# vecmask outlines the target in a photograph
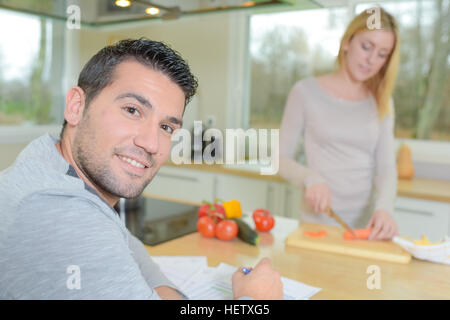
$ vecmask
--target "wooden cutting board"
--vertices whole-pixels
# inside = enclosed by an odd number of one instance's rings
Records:
[[[343,236],[345,229],[341,227],[307,223],[301,223],[299,228],[290,234],[286,239],[286,245],[291,246],[322,251],[352,256],[405,264],[411,260],[411,255],[399,246],[391,241],[346,240],[344,240]],[[304,235],[304,231],[319,231],[324,229],[328,235],[324,237],[314,238]]]

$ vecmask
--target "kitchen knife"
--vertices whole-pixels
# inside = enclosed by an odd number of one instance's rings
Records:
[[[329,216],[335,219],[339,224],[352,233],[356,240],[358,238],[354,232],[353,229],[348,226],[331,208],[328,208],[328,212]]]

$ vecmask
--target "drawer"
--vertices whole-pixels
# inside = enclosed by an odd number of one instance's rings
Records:
[[[162,167],[151,182],[144,191],[145,195],[158,196],[168,199],[181,200],[192,202],[201,203],[202,200],[212,201],[214,198],[214,174],[207,172],[202,172],[198,170],[192,170],[170,167]]]
[[[432,241],[440,241],[444,236],[449,234],[449,227],[450,205],[445,203],[440,202],[400,197],[396,199],[394,217],[399,227],[399,231],[400,235],[412,237],[419,240],[422,234],[427,236]]]

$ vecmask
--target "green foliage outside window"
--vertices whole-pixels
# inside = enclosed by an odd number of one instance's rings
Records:
[[[57,92],[61,87],[61,66],[56,63],[55,54],[63,54],[62,50],[56,50],[56,42],[62,42],[54,36],[56,24],[46,19],[24,14],[13,13],[10,11],[0,10],[0,18],[3,22],[2,30],[13,27],[19,32],[19,36],[12,36],[4,33],[0,40],[0,125],[21,125],[26,124],[37,125],[48,124],[60,121],[59,116],[60,112],[52,109],[59,106],[56,100],[61,98],[61,93]],[[16,24],[8,25],[17,20]]]

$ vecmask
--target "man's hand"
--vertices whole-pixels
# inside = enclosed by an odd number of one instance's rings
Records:
[[[263,258],[248,274],[244,274],[239,268],[233,275],[232,280],[234,299],[244,296],[250,297],[257,300],[281,300],[283,297],[283,285],[281,281],[281,277],[279,272],[272,269],[270,258]]]
[[[168,300],[183,300],[183,299],[179,293],[174,289],[170,287],[166,286],[158,286],[160,287],[155,287],[155,290],[161,298],[161,299]]]
[[[389,240],[398,234],[398,227],[395,221],[389,213],[385,210],[379,209],[374,212],[366,227],[367,228],[372,228],[372,231],[368,239],[371,240]]]
[[[305,194],[305,200],[309,207],[313,209],[315,213],[326,213],[327,208],[331,207],[331,191],[326,183],[318,183],[320,184],[315,184],[307,188]]]

